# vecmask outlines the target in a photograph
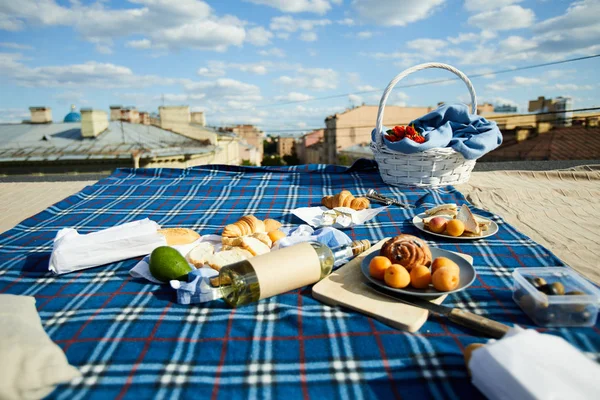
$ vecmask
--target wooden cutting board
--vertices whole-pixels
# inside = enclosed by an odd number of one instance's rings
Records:
[[[417,332],[428,318],[428,311],[402,303],[391,298],[377,293],[364,284],[367,280],[362,274],[360,266],[364,257],[374,251],[378,251],[387,239],[387,237],[367,251],[333,272],[327,277],[313,286],[312,292],[313,298],[332,306],[342,306],[367,315],[395,328],[411,332]],[[431,301],[439,305],[448,295],[443,295]],[[472,257],[464,254],[458,254],[472,263]]]

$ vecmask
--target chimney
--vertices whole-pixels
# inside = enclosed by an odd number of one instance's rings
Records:
[[[165,129],[176,131],[184,126],[187,127],[191,122],[189,106],[159,106],[160,122],[160,128]]]
[[[47,107],[30,107],[29,109],[31,113],[31,117],[30,124],[47,124],[52,122],[52,115],[51,108]]]
[[[205,125],[206,127],[206,121],[205,116],[203,112],[192,112],[191,115],[191,122],[195,124],[197,124],[204,127]]]
[[[110,120],[113,121],[117,121],[121,119],[121,112],[122,106],[120,105],[111,105],[110,108]]]
[[[148,125],[150,124],[150,120],[149,113],[147,112],[139,112],[139,123],[144,125]]]
[[[106,112],[101,110],[95,110],[87,108],[88,109],[81,109],[81,131],[82,137],[87,138],[94,138],[104,131],[108,128],[108,116]]]

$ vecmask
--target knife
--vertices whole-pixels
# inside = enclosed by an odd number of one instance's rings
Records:
[[[396,205],[405,208],[414,208],[414,207],[408,204],[402,203],[395,199],[390,197],[383,196],[373,189],[369,189],[365,196],[369,199],[375,201],[386,204],[387,205]]]
[[[496,339],[500,338],[506,334],[510,327],[501,323],[458,308],[454,308],[446,306],[439,305],[418,297],[405,295],[387,290],[387,289],[377,286],[370,282],[364,282],[367,286],[379,293],[397,300],[403,303],[430,311],[434,313],[446,316],[451,321],[457,324],[479,332]]]

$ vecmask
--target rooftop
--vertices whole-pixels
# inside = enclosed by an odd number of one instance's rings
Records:
[[[117,121],[109,122],[108,129],[95,138],[82,138],[81,133],[81,123],[57,123],[42,125],[20,124],[0,124],[0,162],[25,161],[43,161],[66,160],[130,158],[132,153],[139,152],[150,155],[169,153],[184,154],[194,154],[210,152],[214,150],[214,146],[208,146],[203,142],[191,139],[175,133],[154,126],[134,124]]]

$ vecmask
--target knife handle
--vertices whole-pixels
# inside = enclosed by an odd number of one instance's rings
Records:
[[[452,321],[460,325],[482,333],[493,338],[499,339],[507,333],[510,327],[498,322],[457,308],[453,308],[448,315],[448,318]]]

